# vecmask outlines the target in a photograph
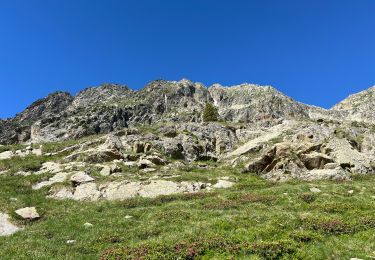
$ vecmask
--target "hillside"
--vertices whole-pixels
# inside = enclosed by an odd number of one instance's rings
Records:
[[[372,103],[373,88],[347,98],[329,110],[300,103],[271,87],[248,84],[227,87],[216,84],[209,87],[185,79],[180,81],[155,80],[136,92],[124,85],[108,84],[84,89],[75,96],[62,92],[57,92],[35,102],[13,118],[0,121],[0,258],[77,259],[232,259],[327,259],[369,258],[374,257],[374,212],[375,132]],[[218,121],[204,122],[201,117],[208,102],[218,109]]]

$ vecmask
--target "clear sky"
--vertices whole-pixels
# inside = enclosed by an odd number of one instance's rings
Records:
[[[152,80],[161,78],[171,80],[186,78],[209,85],[216,83],[231,85],[245,82],[272,85],[284,93],[299,101],[328,108],[351,93],[363,90],[375,84],[375,0],[188,0],[0,0],[0,118],[12,116],[37,99],[57,90],[69,91],[74,94],[86,87],[108,82],[125,84],[134,89],[139,89]]]

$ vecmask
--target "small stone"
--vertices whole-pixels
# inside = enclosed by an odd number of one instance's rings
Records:
[[[350,190],[349,189],[348,194],[353,194],[354,192],[354,190]]]
[[[311,188],[310,187],[310,191],[313,193],[320,193],[321,191],[321,190],[315,187]]]
[[[76,242],[76,240],[67,240],[66,243],[69,244],[75,244]]]
[[[127,215],[126,214],[125,219],[129,219],[133,218],[133,216]]]
[[[88,228],[94,227],[93,226],[93,224],[86,222],[86,224],[85,222],[83,226],[87,229]]]
[[[28,207],[20,209],[19,209],[15,211],[15,213],[24,219],[28,219],[31,220],[36,219],[40,217],[35,207]]]

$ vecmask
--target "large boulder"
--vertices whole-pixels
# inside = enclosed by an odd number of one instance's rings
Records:
[[[332,161],[334,160],[330,157],[324,154],[316,152],[311,152],[313,153],[306,154],[302,154],[300,157],[305,166],[308,170],[317,169],[323,169],[325,164],[334,162]]]

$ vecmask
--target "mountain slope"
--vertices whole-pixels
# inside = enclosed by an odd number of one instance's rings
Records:
[[[335,105],[332,109],[334,111],[338,111],[344,114],[346,118],[355,121],[375,122],[375,85],[373,87],[358,93],[351,95],[342,101]]]
[[[113,84],[105,84],[98,87],[87,88],[79,93],[74,97],[67,93],[56,93],[37,101],[24,111],[12,119],[4,121],[0,124],[0,143],[6,144],[29,141],[36,142],[52,141],[83,137],[89,135],[110,132],[133,125],[148,125],[160,122],[201,122],[202,110],[207,102],[213,102],[218,108],[221,120],[232,122],[257,122],[262,121],[271,123],[275,120],[285,118],[307,118],[310,107],[295,101],[271,87],[246,84],[230,87],[224,87],[217,85],[207,88],[202,84],[184,79],[180,81],[170,81],[158,80],[151,82],[139,91],[133,91],[125,86]]]

